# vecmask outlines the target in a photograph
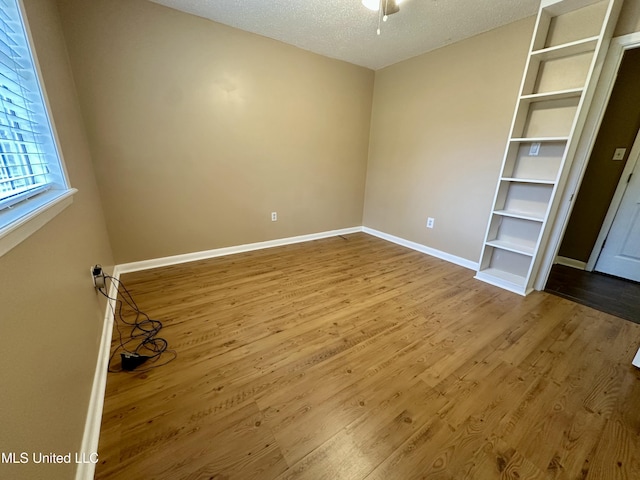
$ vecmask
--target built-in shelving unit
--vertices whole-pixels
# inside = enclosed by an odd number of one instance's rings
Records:
[[[609,39],[618,16],[622,0],[542,0],[537,19],[498,182],[476,278],[523,295],[531,292],[542,246],[549,234],[549,219],[557,208],[557,194],[566,177],[586,115]]]

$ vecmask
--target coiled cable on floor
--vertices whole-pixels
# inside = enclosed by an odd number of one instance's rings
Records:
[[[118,333],[118,344],[111,353],[108,366],[108,371],[114,373],[125,371],[134,371],[140,373],[165,365],[177,358],[177,351],[168,349],[168,342],[163,338],[157,336],[163,326],[162,322],[151,318],[138,307],[130,292],[120,280],[110,275],[104,275],[104,278],[116,286],[117,294],[115,298],[106,293],[106,284],[101,288],[96,289],[106,298],[114,318],[114,325]],[[122,359],[119,368],[114,365],[114,360],[119,352]],[[142,364],[146,364],[144,368],[136,368]],[[126,327],[128,331],[123,333]]]

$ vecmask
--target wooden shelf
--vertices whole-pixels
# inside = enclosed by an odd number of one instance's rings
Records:
[[[531,154],[532,142],[524,142],[518,143],[514,142],[509,144],[505,157],[505,161],[502,176],[506,178],[518,178],[543,180],[553,182],[557,179],[560,167],[566,148],[566,142],[551,142],[541,143],[536,155]]]
[[[554,185],[556,181],[552,180],[539,179],[527,178],[505,177],[501,177],[501,181],[515,182],[524,183],[543,184],[550,185]]]
[[[544,215],[539,215],[530,213],[511,210],[497,210],[492,213],[498,215],[505,216],[515,218],[527,220],[538,222],[544,222]]]
[[[524,295],[529,292],[525,292],[526,276],[517,275],[495,268],[489,268],[478,271],[475,278],[485,282],[519,294]]]
[[[509,140],[511,142],[518,142],[522,143],[523,142],[530,143],[537,142],[535,143],[558,142],[565,142],[569,140],[569,136],[560,136],[558,137],[529,137],[531,138],[523,137],[516,137]]]
[[[602,46],[616,23],[622,0],[542,0],[536,24],[508,139],[477,273],[475,278],[522,295],[532,292],[540,262],[538,256],[545,252],[545,243],[551,235],[551,225],[547,225],[549,213],[558,202],[559,183],[576,153],[579,136],[585,123],[591,97],[597,81],[597,66],[601,64],[606,53]]]
[[[546,61],[567,56],[571,56],[594,51],[597,45],[600,36],[591,37],[571,42],[564,44],[542,49],[531,52],[532,59],[542,61]]]
[[[551,92],[547,92],[524,95],[520,97],[521,103],[527,103],[558,100],[564,99],[580,97],[584,90],[583,88],[574,88],[559,91]]]
[[[494,212],[502,217],[520,218],[526,220],[538,222],[542,222],[546,216],[550,199],[553,192],[553,185],[536,183],[506,182],[502,182],[500,186],[494,207]]]
[[[515,242],[511,242],[503,240],[495,240],[486,241],[486,245],[508,251],[528,256],[533,256],[534,248],[527,245],[520,244]]]
[[[575,95],[565,97],[560,99],[531,101],[526,100],[521,102],[517,111],[513,134],[517,138],[547,138],[568,137],[571,133],[579,103],[580,97]]]

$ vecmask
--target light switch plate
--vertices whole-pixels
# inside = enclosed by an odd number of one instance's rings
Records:
[[[613,160],[617,161],[618,160],[623,160],[626,152],[626,148],[618,148],[614,151]]]

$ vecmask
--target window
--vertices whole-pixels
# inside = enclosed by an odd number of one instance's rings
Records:
[[[46,103],[38,75],[35,57],[30,47],[28,30],[24,21],[20,0],[0,0],[0,256],[36,230],[70,203],[71,195],[75,190],[69,189],[47,110]]]

